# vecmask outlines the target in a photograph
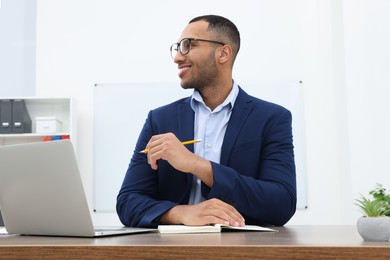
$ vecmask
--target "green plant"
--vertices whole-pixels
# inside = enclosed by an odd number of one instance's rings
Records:
[[[383,201],[386,205],[385,204],[386,214],[384,215],[390,216],[390,193],[386,193],[386,189],[384,188],[382,184],[376,184],[376,187],[368,193],[373,196],[376,201]]]
[[[368,217],[389,216],[390,216],[390,194],[386,194],[386,190],[381,184],[377,184],[375,188],[368,193],[373,196],[373,200],[371,200],[367,198],[362,195],[360,199],[356,199],[354,204],[358,206],[361,213]]]

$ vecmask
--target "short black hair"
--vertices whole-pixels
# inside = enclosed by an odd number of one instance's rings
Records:
[[[192,19],[189,23],[200,21],[204,21],[208,22],[208,30],[215,31],[219,35],[220,39],[216,39],[232,46],[234,53],[234,57],[233,61],[234,61],[239,51],[240,47],[240,34],[235,24],[228,19],[224,17],[216,15],[202,15],[204,16],[199,16]]]

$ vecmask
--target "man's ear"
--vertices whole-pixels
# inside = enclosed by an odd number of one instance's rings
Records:
[[[233,51],[231,47],[232,46],[227,45],[223,45],[225,46],[222,46],[220,52],[217,54],[219,54],[218,61],[221,63],[225,63],[231,60],[233,56]]]

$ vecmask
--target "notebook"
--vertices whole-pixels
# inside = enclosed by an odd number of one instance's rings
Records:
[[[268,232],[277,232],[277,230],[265,227],[258,226],[254,225],[246,225],[243,227],[236,227],[225,225],[217,224],[212,225],[197,226],[177,225],[158,225],[158,231],[162,234],[178,234],[201,233],[219,233],[223,231],[247,231]]]
[[[154,231],[157,229],[122,227],[94,227],[92,219],[87,202],[73,147],[71,140],[59,140],[61,141],[41,142],[0,146],[0,207],[7,232],[14,234],[60,236],[94,237],[141,233]]]

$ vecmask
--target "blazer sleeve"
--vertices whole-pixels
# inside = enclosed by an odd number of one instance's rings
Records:
[[[296,181],[292,134],[292,117],[290,111],[277,106],[272,112],[259,114],[255,111],[249,115],[238,136],[229,158],[227,165],[212,163],[214,175],[214,184],[210,190],[203,184],[204,195],[208,198],[218,198],[233,205],[245,218],[247,224],[255,224],[260,225],[267,224],[282,226],[294,215],[296,208]],[[229,135],[224,138],[234,138]]]

